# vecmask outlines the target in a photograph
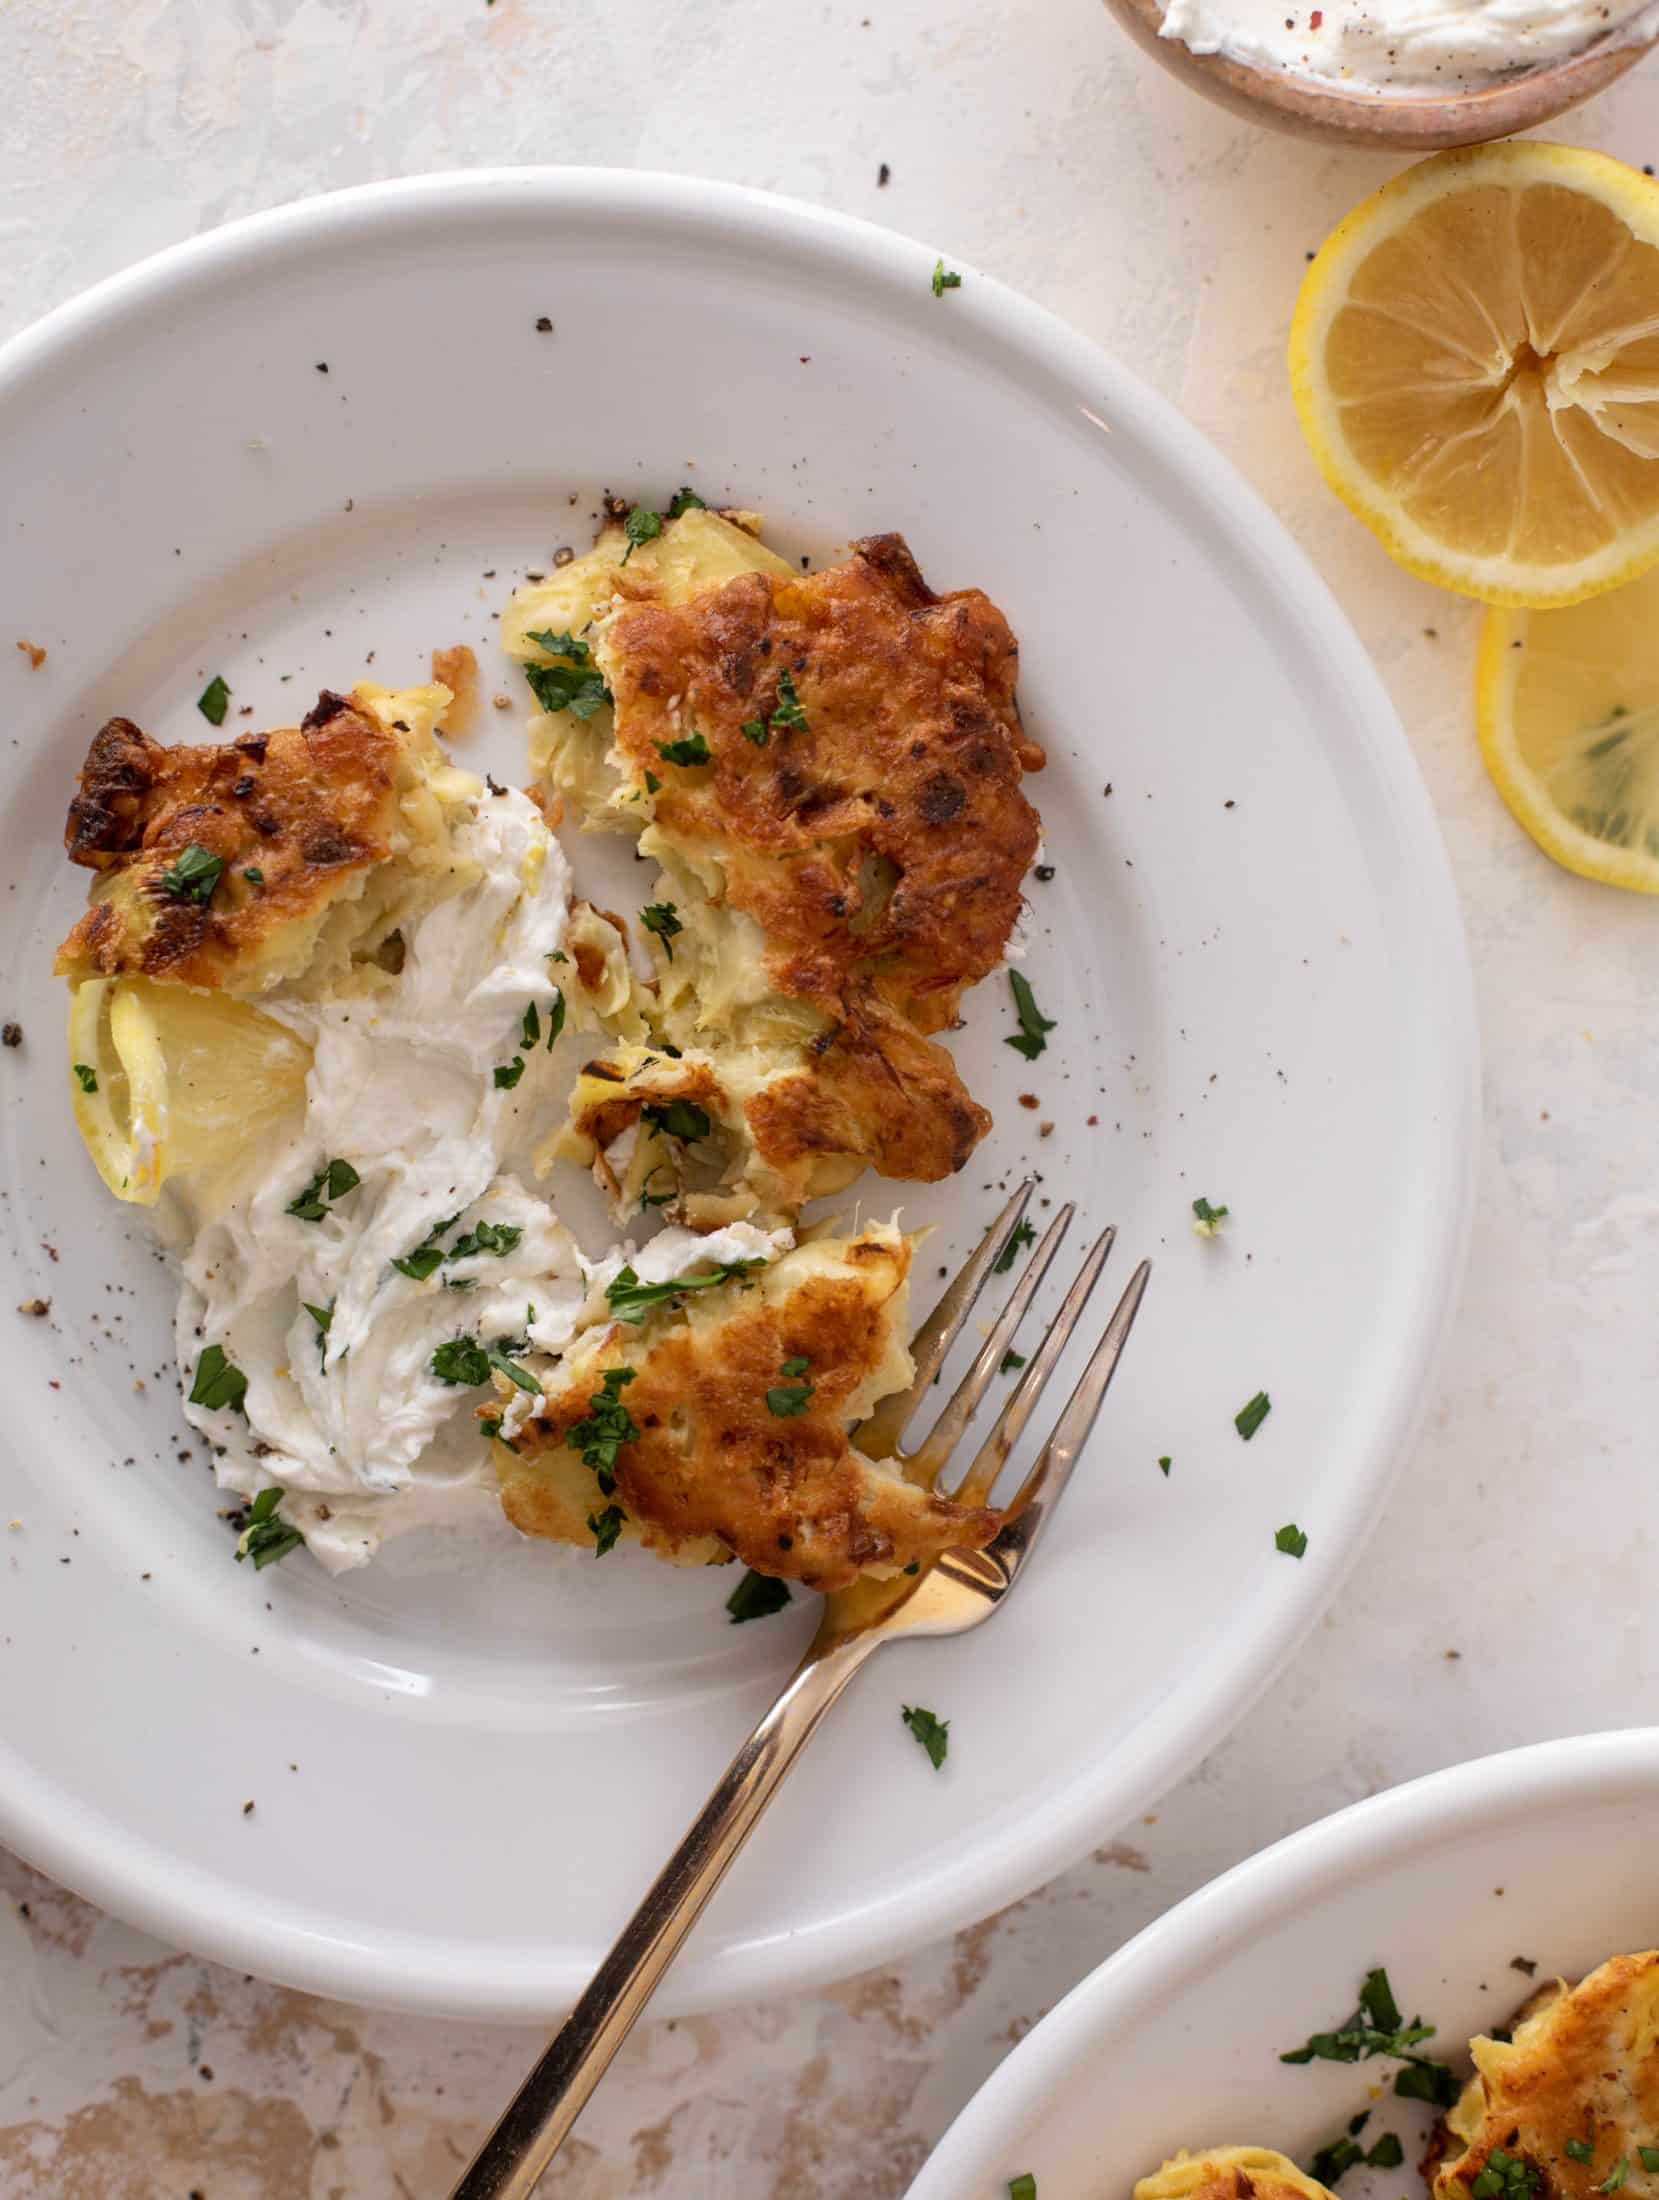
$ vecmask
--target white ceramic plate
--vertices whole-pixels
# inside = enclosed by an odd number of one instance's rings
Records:
[[[661,500],[680,482],[766,510],[785,546],[820,557],[872,528],[902,527],[935,584],[988,587],[1022,636],[1024,707],[1053,757],[1039,790],[1055,877],[1034,887],[1030,974],[1058,1031],[1035,1067],[1001,1044],[1014,1022],[1000,980],[973,996],[959,1052],[998,1129],[959,1181],[904,1200],[950,1264],[1027,1167],[1161,1264],[1102,1436],[1038,1581],[978,1640],[886,1659],[854,1690],[712,1912],[665,1998],[680,2008],[802,1984],[886,1958],[1026,1891],[1171,1783],[1234,1719],[1325,1604],[1380,1504],[1449,1306],[1463,1235],[1474,1093],[1472,1014],[1460,929],[1434,824],[1398,726],[1355,640],[1277,525],[1182,422],[1082,340],[983,277],[934,298],[931,251],[870,228],[728,188],[626,174],[518,171],[377,187],[257,217],[167,254],[52,316],[0,359],[5,518],[4,1003],[27,1042],[1,1058],[4,1210],[17,1298],[50,1297],[50,1323],[4,1317],[3,1599],[0,1837],[115,1910],[222,1960],[326,1992],[428,2009],[522,2018],[570,1997],[796,1652],[811,1614],[730,1628],[724,1579],[514,1544],[412,1544],[336,1585],[302,1559],[256,1577],[235,1565],[199,1455],[180,1463],[163,1272],[95,1182],[71,1132],[50,951],[81,895],[56,850],[71,770],[108,712],[188,740],[204,680],[222,672],[254,724],[292,722],[320,684],[420,676],[432,645],[476,643],[488,688],[523,689],[493,654],[491,619],[513,578],[586,538],[602,490]],[[952,1758],[937,1778],[899,1722],[905,1700],[951,1719]],[[522,777],[522,751],[494,715],[467,755]],[[1232,1206],[1230,1235],[1202,1245],[1187,1228],[1196,1193]],[[1264,1386],[1274,1413],[1247,1450],[1231,1417]],[[1289,1520],[1310,1536],[1301,1564],[1272,1547]],[[13,636],[49,649],[31,672]]]
[[[1439,2027],[1423,2051],[1468,2072],[1467,2039],[1506,2022],[1531,1988],[1516,1960],[1574,1979],[1610,1955],[1653,1947],[1659,1938],[1659,1867],[1652,1833],[1659,1804],[1659,1731],[1649,1729],[1550,1742],[1454,1767],[1339,1812],[1253,1858],[1181,1903],[1085,1980],[1025,2039],[963,2111],[910,2189],[909,2200],[1006,2200],[1010,2177],[1032,2173],[1041,2200],[1125,2200],[1132,2184],[1179,2148],[1247,2142],[1276,2148],[1304,2164],[1358,2112],[1371,2110],[1366,2145],[1390,2129],[1402,2138],[1408,2166],[1418,2159],[1430,2112],[1371,2089],[1392,2086],[1394,2063],[1283,2065],[1278,2054],[1348,2018],[1367,1970],[1384,1965],[1403,2010]],[[1392,2200],[1417,2181],[1410,2169],[1344,2178],[1342,2200]]]

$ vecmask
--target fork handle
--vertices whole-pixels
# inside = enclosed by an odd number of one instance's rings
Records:
[[[812,1649],[736,1755],[698,1816],[623,1930],[571,2014],[528,2075],[470,2167],[453,2189],[451,2200],[528,2200],[604,2073],[800,1751],[880,1638],[867,1634]]]

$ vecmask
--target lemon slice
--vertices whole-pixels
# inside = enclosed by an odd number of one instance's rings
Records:
[[[134,1204],[154,1204],[169,1177],[212,1169],[237,1158],[302,1098],[312,1049],[284,1025],[228,996],[131,979],[85,981],[71,995],[68,1032],[72,1098],[76,1125],[103,1180],[117,1196]]]
[[[1358,207],[1328,239],[1305,276],[1289,339],[1291,387],[1304,431],[1327,481],[1404,566],[1430,580],[1491,602],[1540,607],[1574,602],[1631,579],[1659,558],[1659,185],[1606,155],[1518,140],[1445,154],[1411,168]]]
[[[1483,759],[1506,804],[1538,845],[1564,866],[1596,881],[1659,894],[1659,570],[1628,586],[1571,607],[1541,612],[1494,609],[1484,623],[1477,664],[1477,722]]]

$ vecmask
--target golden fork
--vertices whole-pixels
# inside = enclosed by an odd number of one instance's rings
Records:
[[[1095,1421],[1145,1291],[1151,1263],[1139,1263],[1058,1420],[1006,1511],[1003,1528],[984,1550],[951,1549],[916,1576],[860,1582],[827,1598],[817,1634],[796,1671],[730,1765],[702,1811],[451,2195],[451,2200],[528,2200],[635,2021],[802,1748],[858,1669],[884,1643],[905,1637],[958,1635],[989,1619],[1011,1590],[1060,1498]],[[899,1450],[899,1439],[934,1380],[990,1275],[1010,1270],[1033,1185],[1028,1180],[1007,1204],[914,1339],[915,1378],[908,1390],[880,1403],[853,1439],[872,1458],[894,1458],[908,1477],[934,1486],[999,1368],[1074,1216],[1070,1202],[1051,1221],[980,1351],[931,1431],[911,1453]],[[1090,1250],[1042,1342],[951,1497],[983,1506],[1084,1312],[1117,1233],[1108,1228]]]

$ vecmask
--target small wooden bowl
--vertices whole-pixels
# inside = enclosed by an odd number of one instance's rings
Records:
[[[1449,96],[1404,91],[1380,96],[1351,93],[1282,71],[1263,69],[1217,54],[1196,54],[1179,39],[1161,37],[1162,0],[1105,0],[1108,8],[1139,45],[1190,87],[1242,117],[1295,136],[1355,148],[1418,153],[1498,139],[1546,123],[1605,89],[1650,50],[1650,39],[1618,44],[1607,40],[1565,60],[1539,66],[1483,89]]]

